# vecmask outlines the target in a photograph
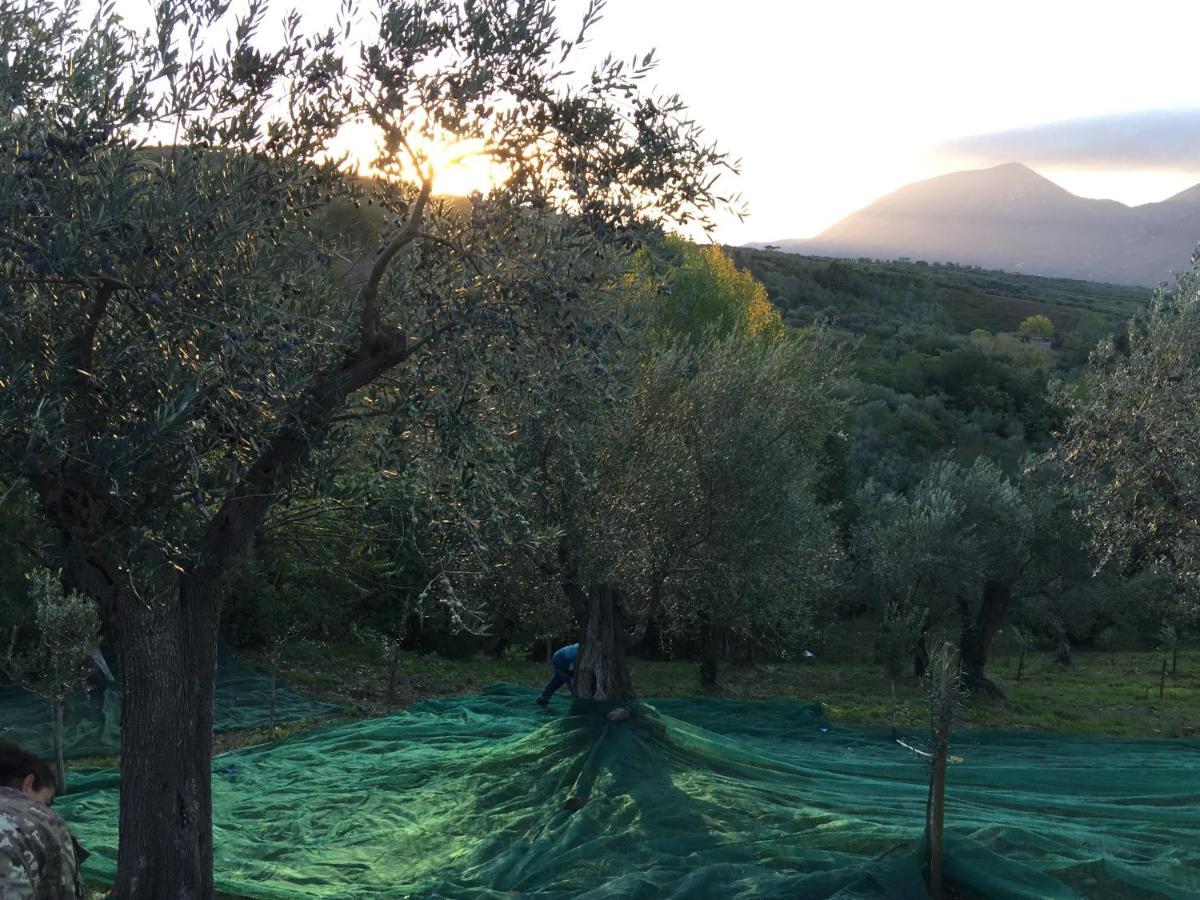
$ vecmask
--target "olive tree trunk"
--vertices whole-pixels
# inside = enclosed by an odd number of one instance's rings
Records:
[[[959,606],[961,619],[960,648],[964,683],[970,691],[986,693],[998,697],[1004,697],[1001,689],[985,675],[985,671],[994,639],[1000,628],[1011,604],[1012,595],[1008,585],[994,581],[987,581],[984,586],[977,610],[971,610],[964,597],[959,599]]]
[[[120,827],[116,896],[122,898],[207,898],[213,895],[211,796],[211,768],[218,623],[222,586],[184,575],[176,577],[174,591],[139,602],[121,602],[117,608],[117,644],[121,655],[123,683]]]
[[[575,669],[575,691],[578,698],[599,700],[625,700],[635,697],[626,652],[631,639],[626,631],[620,592],[610,585],[600,585],[586,591],[586,605],[580,625],[583,638]]]

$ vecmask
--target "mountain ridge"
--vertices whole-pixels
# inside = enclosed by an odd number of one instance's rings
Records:
[[[906,258],[982,266],[1020,273],[1143,286],[1158,284],[1186,266],[1200,238],[1200,183],[1161,201],[1131,206],[1112,200],[1079,197],[1018,161],[987,168],[953,172],[905,185],[846,217],[811,239],[784,239],[770,244],[788,252],[837,257]]]

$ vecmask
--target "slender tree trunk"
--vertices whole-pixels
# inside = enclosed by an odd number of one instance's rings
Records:
[[[629,638],[625,631],[619,591],[609,585],[602,585],[587,590],[585,615],[580,623],[583,639],[576,663],[575,686],[576,696],[587,699],[606,700],[626,700],[634,697],[632,679],[629,671],[626,649]]]
[[[1159,700],[1163,699],[1165,695],[1165,685],[1168,669],[1167,656],[1164,654],[1162,661],[1160,676],[1160,681]]]
[[[928,667],[929,659],[926,630],[923,628],[914,646],[913,673],[915,679],[920,680],[924,678]]]
[[[1070,637],[1063,622],[1056,617],[1049,623],[1056,642],[1055,661],[1063,667],[1070,667],[1073,663]]]
[[[944,850],[944,821],[946,774],[950,734],[956,714],[961,672],[960,654],[945,643],[938,652],[933,664],[931,695],[932,750],[929,794],[926,815],[926,828],[929,844],[929,887],[933,900],[941,900]]]
[[[972,615],[965,598],[960,598],[959,603],[961,619],[960,646],[964,681],[969,690],[1003,697],[1003,693],[985,674],[985,668],[990,655],[991,645],[1007,613],[1011,600],[1011,592],[1007,585],[989,580],[984,586],[978,610]]]
[[[705,687],[715,687],[718,681],[719,659],[719,640],[718,630],[711,622],[708,615],[705,611],[701,616],[699,632],[701,657],[699,670],[701,684]]]
[[[65,795],[66,791],[64,754],[63,745],[63,730],[64,700],[58,698],[52,702],[52,736],[55,761],[55,795]]]
[[[1178,647],[1174,647],[1172,653],[1172,657],[1171,674],[1174,675],[1178,674],[1178,661],[1179,651]]]
[[[890,714],[891,734],[893,741],[898,738],[896,723],[897,701],[896,686],[895,678],[890,679],[891,701],[891,710]]]
[[[217,630],[221,596],[219,584],[206,583],[186,574],[173,579],[176,589],[163,588],[158,596],[124,597],[118,607],[118,637],[123,673],[123,701],[117,897],[126,900],[169,898],[207,900],[213,896],[211,803],[212,707],[216,668]]]
[[[942,876],[944,845],[944,812],[946,773],[948,746],[944,740],[935,741],[934,753],[931,762],[931,776],[929,826],[930,856],[929,887],[932,900],[942,900]]]
[[[386,712],[391,713],[395,707],[398,676],[398,670],[400,659],[400,640],[394,640],[391,645],[389,659],[389,671],[385,703]]]
[[[1019,652],[1018,667],[1015,678],[1019,681],[1022,680],[1023,676],[1026,654],[1026,641],[1022,640],[1019,646]]]
[[[1056,639],[1056,652],[1055,657],[1057,662],[1064,667],[1069,667],[1073,665],[1072,650],[1069,636],[1064,629],[1058,628],[1055,635]]]

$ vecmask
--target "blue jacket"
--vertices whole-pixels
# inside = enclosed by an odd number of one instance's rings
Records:
[[[566,672],[572,669],[578,655],[580,645],[576,643],[564,647],[560,649],[553,654],[552,661],[554,669],[558,671]]]

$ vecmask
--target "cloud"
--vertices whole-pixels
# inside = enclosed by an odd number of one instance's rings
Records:
[[[948,141],[935,148],[939,153],[961,162],[988,165],[1017,161],[1033,166],[1081,168],[1200,171],[1200,111],[1193,109],[1147,111],[1050,123],[1027,128],[974,135]]]

